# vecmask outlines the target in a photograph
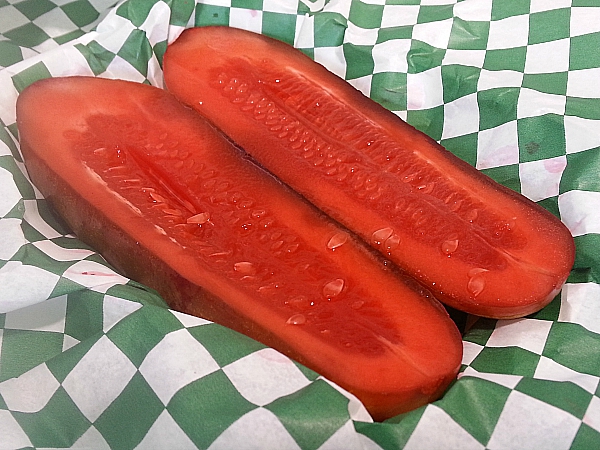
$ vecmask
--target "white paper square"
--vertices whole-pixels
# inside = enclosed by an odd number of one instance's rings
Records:
[[[50,37],[55,38],[77,30],[78,30],[78,26],[74,24],[62,9],[58,8],[55,8],[33,20],[33,23],[44,30]]]
[[[0,430],[2,430],[2,445],[6,446],[7,449],[31,448],[32,444],[28,437],[19,424],[14,418],[10,411],[2,409],[0,411]]]
[[[527,49],[525,64],[525,73],[532,74],[541,73],[564,72],[568,71],[569,67],[570,45],[570,39],[561,39],[559,40],[529,45]]]
[[[275,414],[263,408],[257,408],[245,414],[232,424],[213,441],[207,450],[255,449],[267,449],[300,450],[299,446],[279,420]]]
[[[496,426],[487,445],[488,450],[541,449],[566,450],[570,448],[572,442],[580,426],[580,421],[570,414],[551,405],[516,391],[512,391],[509,396]]]
[[[159,416],[152,425],[140,443],[136,446],[136,450],[162,450],[166,449],[189,450],[197,450],[197,446],[193,442],[179,426],[171,416],[168,411],[164,410]]]
[[[539,379],[562,382],[570,382],[577,385],[588,392],[592,394],[596,391],[599,383],[599,377],[577,372],[559,364],[549,358],[542,356],[539,361],[534,374],[534,378]]]
[[[576,323],[595,333],[600,334],[600,285],[593,283],[567,283],[563,288],[561,296],[561,306],[558,321],[563,322]]]
[[[374,45],[377,41],[378,37],[378,28],[368,29],[359,27],[355,25],[351,22],[348,22],[346,31],[344,35],[344,43],[350,43],[356,45],[361,45],[370,46]]]
[[[587,119],[574,116],[565,116],[564,119],[565,137],[566,143],[566,154],[574,153],[598,147],[600,146],[600,120]]]
[[[336,47],[318,47],[314,48],[314,60],[326,67],[329,71],[342,78],[344,78],[346,71],[346,65],[342,46],[338,46]]]
[[[471,367],[467,367],[464,371],[458,375],[459,379],[465,376],[469,376],[486,380],[505,387],[513,390],[515,386],[522,380],[522,376],[507,374],[490,373],[482,372],[477,371]]]
[[[514,164],[518,164],[519,160],[519,151],[517,129],[517,125],[516,121],[512,121],[491,129],[480,131],[478,135],[478,149],[476,167],[479,169],[484,169]]]
[[[566,96],[546,93],[531,89],[523,88],[520,91],[517,107],[517,118],[535,117],[547,114],[551,114],[564,115],[566,104]]]
[[[18,10],[18,9],[11,5],[7,5],[0,8],[0,33],[5,33],[28,23],[29,23],[29,19]]]
[[[453,19],[445,19],[445,20],[423,23],[414,25],[413,30],[412,39],[421,41],[440,49],[446,49],[448,46],[449,39],[453,23]]]
[[[94,422],[104,411],[122,392],[136,372],[136,368],[131,362],[116,346],[108,337],[102,336],[82,358],[61,384],[71,398],[88,420]]]
[[[600,234],[600,193],[591,191],[571,190],[558,196],[558,204],[560,213],[562,220],[569,229],[571,233],[574,237],[587,234]]]
[[[594,396],[591,401],[585,414],[583,419],[583,423],[584,423],[599,432],[600,432],[600,398]]]
[[[417,23],[417,19],[420,9],[419,5],[385,5],[383,9],[381,28],[405,26],[411,26]]]
[[[103,331],[106,333],[116,324],[124,318],[128,316],[142,307],[142,304],[133,301],[127,300],[109,295],[105,295],[103,301]]]
[[[170,310],[171,313],[181,322],[184,327],[188,328],[208,324],[213,323],[205,319],[194,316],[176,311]]]
[[[0,259],[7,261],[13,257],[21,247],[28,242],[25,238],[21,227],[22,219],[10,218],[0,219]]]
[[[330,0],[322,9],[323,11],[332,12],[336,12],[340,14],[344,17],[349,17],[350,10],[352,2],[344,0]],[[314,0],[302,0],[306,3],[319,3]],[[320,5],[326,2],[321,0]]]
[[[255,405],[262,406],[266,405],[278,398],[291,394],[307,386],[310,382],[291,360],[273,349],[265,348],[244,357],[226,366],[222,369],[242,396]]]
[[[0,166],[0,191],[3,195],[0,195],[0,217],[7,215],[17,204],[22,197],[21,194],[16,185],[12,173]]]
[[[571,7],[570,26],[570,37],[583,35],[591,33],[600,32],[600,8],[596,7]]]
[[[40,364],[16,378],[12,378],[0,383],[0,393],[6,404],[11,411],[16,411],[26,413],[34,413],[38,412],[45,407],[56,391],[60,387],[60,383],[56,379],[45,364]]]
[[[483,66],[486,54],[486,50],[470,50],[448,49],[445,53],[442,64],[445,66],[456,64],[480,68]]]
[[[229,13],[229,26],[243,29],[257,33],[261,33],[262,29],[262,18],[263,12],[260,10],[254,10],[243,8],[230,8]]]
[[[543,160],[527,162],[519,164],[519,172],[521,183],[521,194],[536,202],[559,194],[559,187],[562,174],[567,164],[566,155]]]
[[[63,295],[55,297],[36,304],[7,313],[5,319],[5,329],[33,330],[38,331],[64,333],[67,300],[67,296]]]
[[[484,346],[467,341],[463,341],[463,353],[462,364],[466,365],[470,365],[473,361],[479,354],[483,350]]]
[[[594,68],[590,69],[586,69],[570,71],[568,75],[567,84],[567,95],[572,97],[595,98],[600,98],[600,68]]]
[[[395,72],[406,73],[408,70],[407,54],[411,46],[411,41],[407,39],[400,39],[396,40],[390,40],[377,44],[373,47],[372,54],[374,61],[374,73]]]
[[[505,347],[516,346],[532,352],[541,355],[547,340],[550,329],[552,325],[551,321],[531,319],[513,319],[509,320],[499,320],[495,328],[486,344],[487,347]]]
[[[530,0],[530,13],[534,13],[539,12],[551,10],[563,8],[570,8],[573,0]]]
[[[75,263],[71,266],[63,273],[63,277],[99,292],[105,293],[112,286],[120,284],[126,284],[129,280],[121,275],[113,271],[106,266],[94,261],[83,260]]]
[[[369,95],[371,91],[372,75],[367,75],[367,76],[356,78],[348,81],[348,83],[361,92],[366,96],[370,96]]]
[[[314,16],[305,15],[303,16],[297,16],[296,19],[295,35],[294,42],[294,47],[299,48],[314,48]]]
[[[415,74],[407,73],[407,110],[418,110],[427,109],[443,105],[443,90],[441,72],[441,67],[435,67],[429,70]]]
[[[490,22],[487,46],[488,49],[506,49],[526,46],[529,38],[529,15],[518,15]]]
[[[493,71],[482,69],[478,81],[477,89],[480,91],[496,88],[513,87],[521,87],[523,79],[523,73],[509,70]]]
[[[183,387],[188,384],[218,370],[219,366],[207,350],[184,328],[167,334],[153,349],[149,351],[139,368],[140,372],[162,402],[166,406],[174,395]]]
[[[425,410],[413,432],[405,445],[404,450],[437,449],[485,450],[485,446],[478,441],[459,425],[442,409],[434,405],[428,405]]]
[[[49,298],[56,285],[60,278],[58,275],[30,265],[25,265],[18,261],[8,261],[5,265],[0,268],[0,298],[0,313],[5,313],[32,305],[44,301]]]
[[[477,94],[473,93],[459,98],[456,100],[444,105],[444,122],[442,135],[442,139],[447,139],[472,133],[477,132],[479,127],[479,109],[477,101]]]
[[[481,21],[488,22],[491,20],[492,0],[466,0],[455,4],[453,11],[455,16],[466,21]]]
[[[95,253],[94,252],[83,248],[68,248],[62,247],[49,240],[45,240],[36,242],[32,244],[51,258],[57,261],[79,261]]]
[[[297,0],[263,0],[262,9],[264,11],[279,13],[288,14],[296,14],[298,6]]]

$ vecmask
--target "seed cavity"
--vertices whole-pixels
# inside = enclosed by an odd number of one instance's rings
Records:
[[[203,224],[210,220],[210,214],[207,212],[203,212],[190,217],[186,220],[187,223],[192,224]]]
[[[234,264],[234,270],[238,273],[242,274],[243,275],[252,275],[256,274],[256,269],[253,263],[246,261],[242,261]]]

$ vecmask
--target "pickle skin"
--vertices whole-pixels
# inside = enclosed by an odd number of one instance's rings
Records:
[[[352,230],[377,250],[430,289],[439,300],[457,309],[480,316],[505,319],[526,316],[546,306],[558,293],[570,273],[575,257],[574,241],[568,229],[552,214],[523,196],[495,182],[418,131],[291,46],[265,36],[233,28],[213,26],[185,30],[167,49],[164,59],[165,84],[168,90],[213,123],[268,170],[330,216]]]
[[[207,318],[263,342],[330,379],[359,398],[375,420],[383,420],[436,400],[456,377],[463,356],[460,333],[441,305],[420,285],[387,267],[365,245],[254,163],[204,120],[164,90],[136,83],[85,77],[70,77],[41,80],[26,88],[17,100],[17,119],[21,148],[29,177],[78,237],[100,252],[121,273],[157,290],[173,309]]]

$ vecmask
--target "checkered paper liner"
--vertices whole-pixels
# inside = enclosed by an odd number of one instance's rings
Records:
[[[600,243],[600,0],[238,0],[172,1],[130,0],[115,6],[111,0],[26,0],[19,2],[0,0],[0,67],[0,162],[0,442],[0,449],[34,448],[121,449],[255,448],[272,449],[514,449],[518,448],[587,449],[600,447],[600,258],[596,249]],[[39,78],[79,74],[128,79],[162,87],[161,59],[166,47],[186,26],[229,25],[269,35],[292,44],[488,175],[546,207],[568,225],[578,246],[575,267],[561,295],[539,313],[520,320],[476,320],[464,337],[464,359],[460,376],[439,402],[376,424],[356,400],[316,374],[268,348],[223,327],[167,309],[156,293],[114,272],[99,255],[72,236],[28,180],[18,148],[14,105],[19,92]]]

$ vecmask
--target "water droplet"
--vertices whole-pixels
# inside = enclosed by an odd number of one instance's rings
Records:
[[[450,237],[441,244],[441,249],[443,253],[448,254],[448,255],[453,253],[457,250],[459,243],[459,241],[457,237]]]
[[[210,218],[210,214],[207,212],[203,212],[190,217],[186,220],[187,223],[194,224],[203,224],[207,222]]]
[[[389,227],[387,227],[374,231],[372,235],[372,240],[375,244],[380,245],[393,234],[393,229]]]
[[[361,308],[365,303],[365,301],[359,300],[357,300],[351,304],[351,308],[355,310],[357,310]]]
[[[339,295],[342,291],[344,287],[345,283],[343,279],[339,278],[329,282],[324,285],[323,290],[323,294],[326,298],[330,299],[335,297]]]
[[[395,249],[396,248],[397,248],[400,242],[400,236],[396,234],[393,234],[385,240],[384,244],[385,250],[389,253]]]
[[[342,245],[348,241],[349,235],[345,232],[339,232],[337,233],[331,237],[327,244],[327,248],[331,250],[334,250]]]
[[[306,316],[303,314],[295,314],[289,318],[285,323],[289,325],[304,325],[306,322]]]
[[[256,269],[252,262],[245,261],[241,261],[243,262],[238,262],[234,264],[234,270],[239,273],[243,275],[253,275],[256,273]]]
[[[485,287],[485,279],[481,273],[471,276],[467,285],[467,289],[469,293],[476,297],[482,292]]]

